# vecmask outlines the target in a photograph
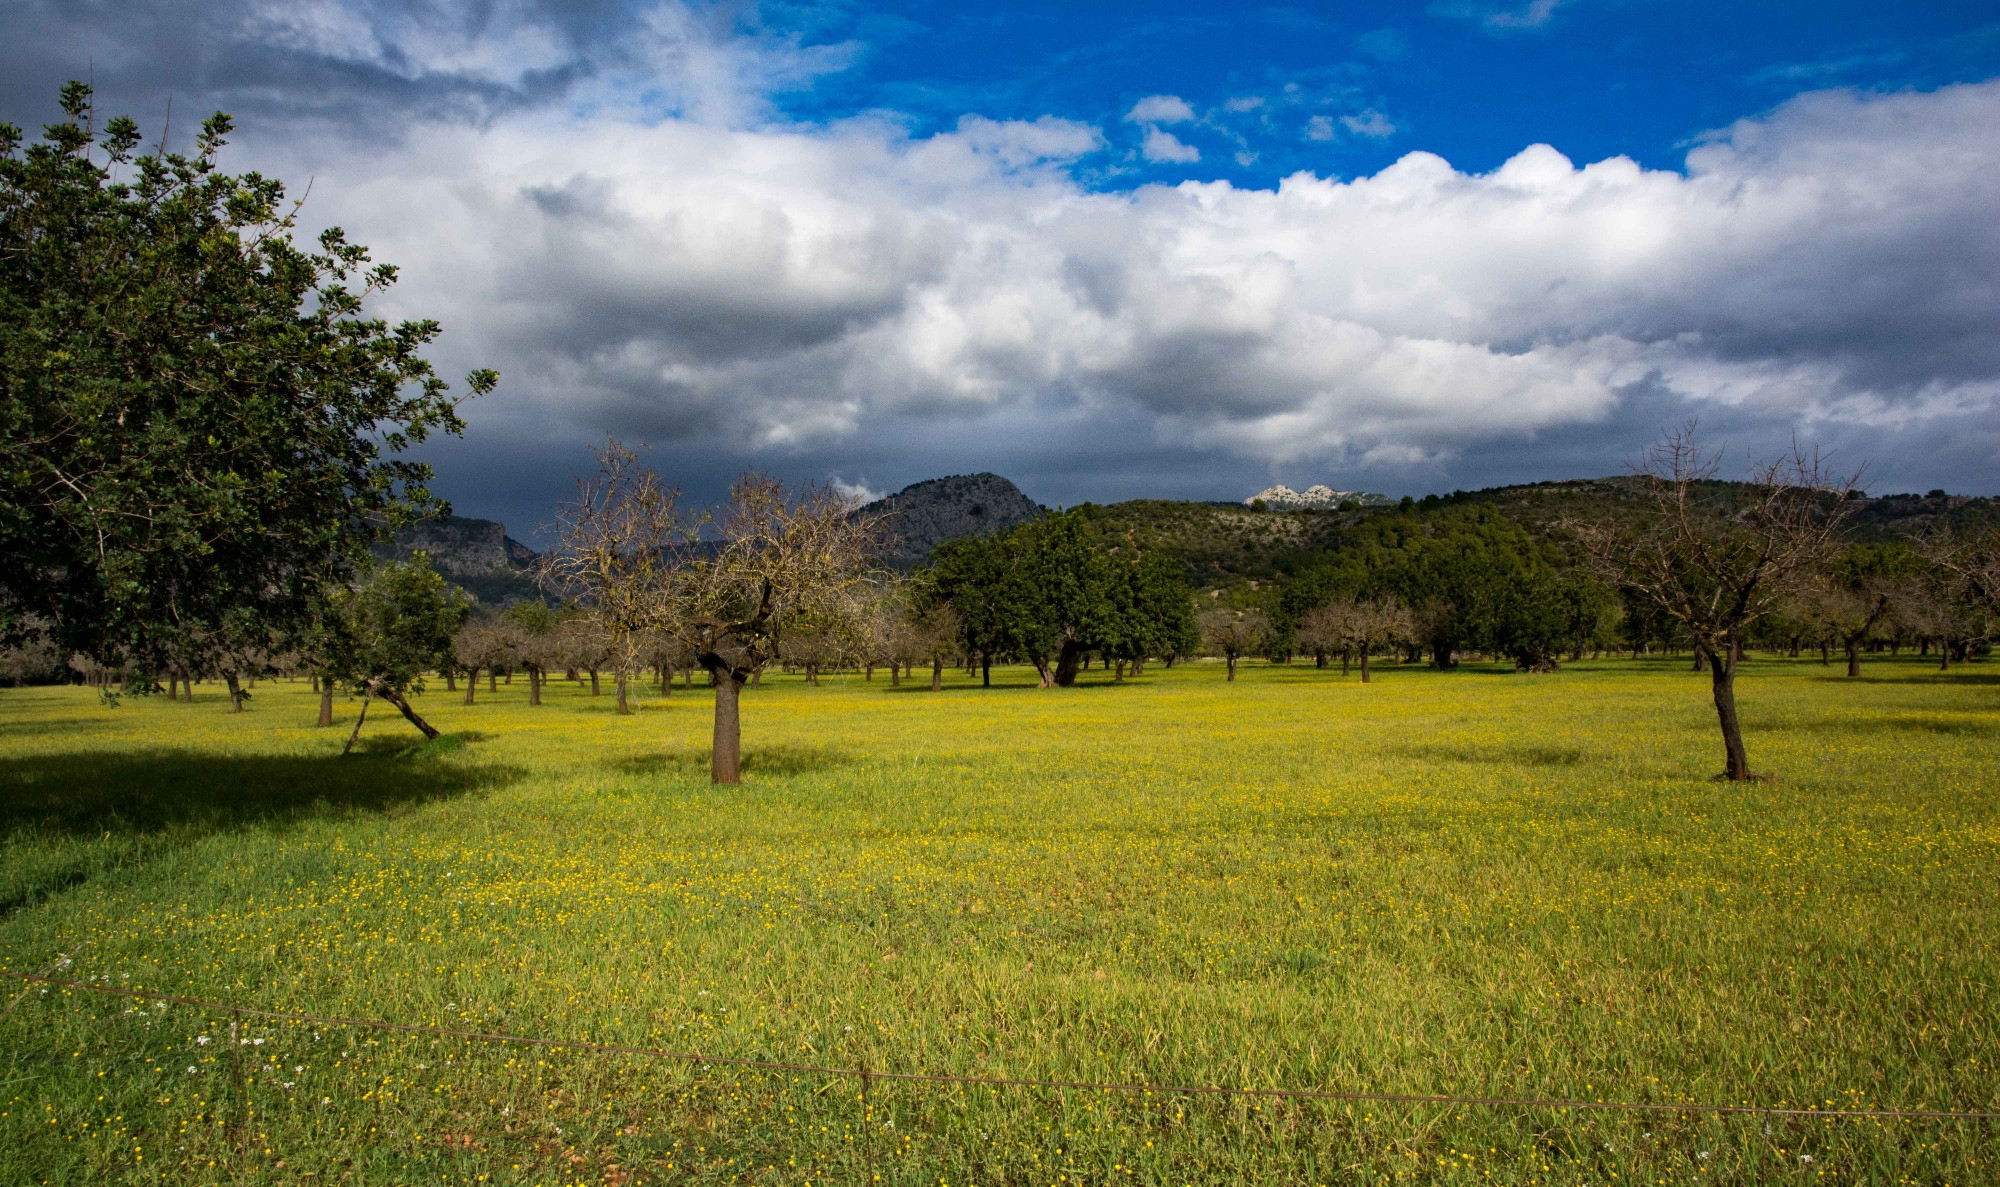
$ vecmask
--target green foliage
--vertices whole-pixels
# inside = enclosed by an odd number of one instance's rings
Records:
[[[1423,642],[1439,667],[1451,665],[1455,651],[1468,648],[1511,656],[1523,670],[1548,670],[1565,644],[1574,648],[1598,635],[1611,605],[1611,594],[1582,575],[1565,572],[1560,552],[1493,507],[1476,505],[1405,511],[1364,521],[1343,530],[1332,547],[1284,588],[1279,599],[1278,623],[1281,630],[1293,631],[1306,611],[1341,598],[1392,595],[1416,612]]]
[[[397,272],[330,228],[311,249],[293,244],[294,214],[277,179],[219,172],[215,162],[233,125],[222,113],[205,121],[193,154],[134,155],[141,133],[123,116],[96,127],[89,88],[72,82],[61,95],[65,119],[24,149],[18,128],[0,125],[0,606],[7,629],[36,613],[65,647],[153,671],[196,663],[252,638],[266,646],[311,629],[328,592],[345,584],[388,530],[442,507],[427,489],[428,467],[392,456],[433,433],[461,430],[455,400],[420,352],[440,331],[435,321],[388,322],[363,315],[364,299],[393,285]],[[475,370],[467,381],[475,394],[495,385],[495,373]]]
[[[1117,660],[1181,654],[1193,648],[1195,631],[1188,590],[1177,563],[1158,555],[1110,554],[1100,546],[1083,508],[1056,513],[1001,535],[950,540],[934,550],[931,563],[913,577],[913,592],[920,604],[949,603],[959,612],[964,649],[989,658],[1017,658],[1033,664],[1045,683],[1072,684],[1080,660],[1093,651]]]
[[[425,671],[446,669],[452,665],[452,638],[469,616],[470,607],[463,594],[445,582],[431,567],[427,556],[420,552],[407,561],[380,565],[360,587],[335,595],[342,626],[335,638],[339,649],[326,657],[333,677],[358,691],[406,693],[422,691]]]

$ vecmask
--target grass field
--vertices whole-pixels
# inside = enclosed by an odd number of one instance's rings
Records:
[[[893,1071],[1510,1097],[2000,1110],[2000,668],[1882,659],[1851,681],[1814,662],[1751,661],[1740,683],[1752,763],[1777,783],[1724,786],[1705,680],[1668,661],[1582,663],[1551,677],[1383,668],[1370,686],[1307,666],[1153,669],[1142,680],[1041,692],[1018,670],[987,692],[955,673],[942,693],[840,677],[814,688],[777,676],[745,697],[746,784],[719,790],[706,782],[706,693],[651,694],[636,717],[560,682],[537,710],[519,681],[469,708],[435,688],[420,705],[449,736],[425,745],[393,713],[372,714],[358,755],[337,758],[347,728],[316,730],[306,686],[260,682],[250,712],[232,717],[218,685],[188,704],[132,699],[107,707],[82,688],[0,691],[0,968],[62,975],[260,1007]],[[231,1047],[228,1015],[87,992],[0,987],[0,1183],[1507,1183],[1990,1182],[2000,1180],[2000,1124],[1176,1096],[872,1082],[785,1073],[251,1019]]]

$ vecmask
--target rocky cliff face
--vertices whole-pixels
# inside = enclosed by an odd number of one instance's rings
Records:
[[[1385,506],[1393,501],[1385,496],[1369,492],[1338,491],[1321,484],[1313,485],[1303,492],[1294,491],[1280,483],[1242,501],[1245,506],[1261,502],[1268,508],[1287,510],[1332,510],[1350,502],[1365,506]]]
[[[398,531],[392,544],[378,544],[374,551],[380,559],[403,559],[420,550],[428,554],[435,569],[448,580],[474,594],[483,602],[500,605],[539,596],[531,573],[538,554],[505,534],[504,525],[496,521],[453,516],[442,520],[428,521]]]
[[[924,562],[937,545],[949,539],[997,533],[1038,518],[1044,509],[1024,495],[1012,482],[996,474],[984,473],[934,479],[916,483],[865,508],[889,514],[888,529],[897,537],[894,549],[886,559],[898,568],[910,569]]]

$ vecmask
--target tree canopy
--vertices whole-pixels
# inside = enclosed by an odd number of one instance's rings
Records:
[[[397,271],[330,228],[308,248],[293,242],[297,207],[278,180],[216,167],[232,122],[220,112],[203,123],[191,157],[162,150],[140,155],[141,130],[124,116],[97,125],[89,87],[73,82],[61,93],[64,118],[26,148],[18,128],[0,124],[0,628],[13,635],[33,614],[64,647],[154,673],[195,664],[253,634],[267,646],[309,628],[325,597],[361,571],[372,543],[399,525],[444,509],[428,488],[429,468],[396,455],[435,432],[459,433],[458,402],[421,352],[440,332],[434,320],[390,322],[364,315],[364,301],[394,284]],[[490,391],[498,376],[482,369],[467,378],[470,393]]]

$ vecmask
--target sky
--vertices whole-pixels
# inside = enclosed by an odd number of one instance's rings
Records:
[[[1525,0],[1241,7],[1167,3],[936,4],[310,0],[11,0],[0,8],[0,119],[38,130],[66,78],[89,78],[105,114],[124,113],[184,149],[201,115],[223,108],[239,125],[222,165],[282,178],[305,200],[302,230],[337,224],[402,273],[372,311],[444,323],[432,356],[446,374],[497,367],[501,389],[466,406],[466,437],[424,449],[454,507],[530,539],[608,434],[645,447],[655,468],[697,500],[717,499],[744,468],[875,493],[941,474],[997,471],[1049,506],[1140,497],[1237,499],[1277,482],[1409,494],[1622,472],[1661,432],[1693,418],[1737,470],[1797,442],[1825,449],[1873,490],[2000,494],[2000,26],[1992,4]]]

